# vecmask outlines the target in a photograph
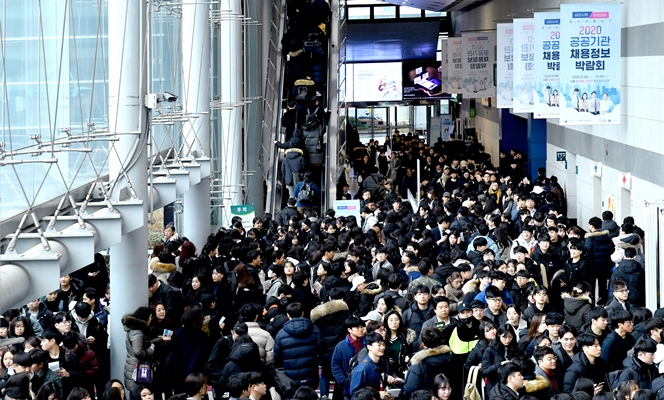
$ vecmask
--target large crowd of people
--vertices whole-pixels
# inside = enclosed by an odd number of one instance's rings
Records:
[[[336,216],[334,210],[319,210],[320,192],[311,170],[322,165],[323,135],[327,117],[324,104],[330,8],[324,0],[288,0],[288,30],[281,43],[287,57],[284,92],[287,103],[283,121],[286,141],[276,145],[288,150],[280,168],[289,196],[286,207],[277,213],[254,218],[248,230],[238,216],[203,243],[193,243],[168,225],[162,241],[155,244],[147,261],[149,305],[112,320],[126,330],[126,360],[121,380],[111,379],[109,344],[111,301],[106,261],[99,254],[92,265],[60,279],[60,288],[20,309],[5,311],[0,319],[0,397],[14,400],[124,400],[203,399],[210,395],[215,399],[377,400],[395,397],[416,400],[611,399],[648,400],[664,398],[663,356],[664,311],[645,308],[644,233],[629,216],[618,225],[609,211],[580,224],[566,217],[566,199],[558,180],[540,167],[536,177],[527,175],[527,159],[521,150],[502,151],[496,166],[475,138],[428,144],[416,136],[396,132],[381,143],[372,140],[366,145],[349,139],[346,162],[338,177],[338,200],[360,200],[360,218]],[[138,261],[136,273],[143,273],[145,265]],[[421,203],[412,203],[420,189]]]
[[[252,397],[363,399],[393,397],[424,399],[472,398],[501,399],[652,398],[664,384],[658,365],[664,357],[662,310],[645,309],[643,232],[629,216],[619,226],[608,211],[589,220],[587,232],[565,216],[565,197],[554,175],[548,178],[543,168],[532,182],[524,173],[524,156],[514,151],[494,166],[477,141],[436,142],[431,147],[415,136],[396,134],[389,142],[391,153],[387,171],[381,171],[386,146],[373,143],[364,150],[374,162],[367,175],[376,177],[375,186],[360,189],[361,217],[336,217],[332,209],[319,216],[314,207],[303,216],[294,197],[280,213],[255,218],[249,230],[238,217],[203,243],[194,244],[169,225],[148,260],[150,305],[123,317],[127,352],[123,381],[110,380],[107,326],[110,320],[110,294],[104,258],[60,281],[60,289],[19,309],[6,311],[0,319],[0,389],[10,399],[99,398],[109,400],[128,395],[134,399],[206,396],[209,384],[215,399]],[[411,166],[419,157],[422,167],[415,175],[422,187],[422,199],[416,210],[398,191],[408,182]]]

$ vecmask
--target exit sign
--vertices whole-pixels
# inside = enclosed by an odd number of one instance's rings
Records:
[[[566,151],[559,151],[556,153],[556,157],[557,161],[563,162],[567,161],[566,158]]]

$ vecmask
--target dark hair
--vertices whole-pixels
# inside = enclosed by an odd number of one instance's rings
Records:
[[[587,333],[583,333],[579,334],[577,338],[577,344],[580,348],[593,346],[598,339],[595,335]]]
[[[104,390],[103,394],[101,396],[101,400],[122,400],[122,396],[121,391],[117,388],[113,387],[109,387],[109,388]]]
[[[226,383],[226,388],[229,392],[230,396],[234,398],[240,398],[244,390],[247,390],[248,386],[249,386],[248,373],[242,372],[230,376]]]
[[[431,400],[433,396],[431,390],[422,389],[421,390],[417,390],[411,394],[410,400]]]
[[[50,340],[54,339],[56,344],[62,343],[63,337],[62,335],[56,328],[52,327],[48,329],[43,333],[43,338],[50,341]]]
[[[593,320],[597,320],[600,318],[604,318],[608,319],[608,313],[604,307],[599,306],[595,306],[588,311],[587,320],[589,323]]]
[[[353,394],[352,399],[353,400],[380,400],[380,396],[378,392],[374,389],[370,387],[366,387],[358,390]]]
[[[579,336],[576,327],[573,326],[568,324],[563,324],[560,329],[559,332],[559,336],[562,338],[566,333],[570,333],[575,337]]]
[[[146,389],[150,390],[150,389],[144,386],[140,385],[131,390],[130,393],[129,399],[132,400],[141,400],[141,394],[142,390]]]
[[[67,397],[67,400],[80,400],[90,395],[88,390],[82,387],[76,387],[71,390],[71,391]],[[139,394],[138,398],[140,399],[140,391]]]
[[[641,337],[636,343],[634,347],[634,353],[637,354],[640,352],[645,353],[655,353],[657,349],[655,343],[650,339],[646,337]]]
[[[374,344],[375,343],[380,343],[385,341],[382,336],[378,333],[374,332],[375,333],[367,334],[365,337],[366,345],[369,346]]]
[[[632,320],[632,316],[630,312],[626,310],[622,309],[617,309],[614,313],[612,317],[612,321],[611,324],[613,328],[613,329],[617,329],[619,325],[619,324],[623,324],[627,322]]]
[[[542,346],[534,348],[533,356],[537,362],[543,359],[546,355],[551,354],[555,355],[554,351],[551,347],[547,346]]]
[[[235,273],[237,281],[237,287],[244,288],[250,285],[255,285],[256,283],[254,280],[245,264],[241,262],[238,262],[233,271]]]
[[[28,317],[18,316],[13,318],[10,324],[9,331],[9,337],[17,337],[15,331],[15,327],[19,322],[23,323],[24,331],[20,337],[24,338],[28,338],[36,335],[35,334],[31,321]]]
[[[423,329],[420,335],[420,339],[422,343],[428,348],[434,348],[439,346],[443,344],[444,338],[440,330],[434,327],[430,327]]]
[[[53,396],[53,400],[60,399],[60,389],[55,382],[45,382],[40,388],[36,394],[34,400],[49,400],[50,396]]]
[[[318,398],[316,391],[311,388],[307,386],[303,386],[299,388],[298,388],[294,394],[293,397],[294,400],[317,400]]]
[[[206,386],[207,381],[206,377],[202,373],[198,373],[194,372],[189,374],[186,378],[184,382],[185,388],[185,393],[190,397],[198,393],[202,387]]]
[[[298,318],[303,316],[304,312],[304,308],[301,303],[295,302],[290,304],[289,304],[286,309],[287,315],[291,318]]]
[[[574,385],[573,392],[583,392],[587,393],[591,396],[595,395],[594,394],[594,381],[588,378],[579,378],[575,383]]]
[[[632,400],[655,400],[656,398],[656,393],[649,389],[638,389],[640,390],[636,390],[632,396]]]
[[[202,329],[203,325],[204,318],[202,310],[199,306],[191,306],[186,309],[183,314],[181,318],[181,324],[183,328],[188,329],[194,330],[198,330]]]
[[[503,384],[507,384],[508,378],[518,372],[521,372],[521,367],[514,363],[510,362],[508,362],[499,367],[498,371],[501,378],[501,381]]]

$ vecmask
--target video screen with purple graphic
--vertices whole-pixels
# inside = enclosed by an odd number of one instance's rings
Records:
[[[403,74],[402,78],[403,84],[403,100],[418,100],[443,99],[443,94],[441,72],[441,62],[434,60],[428,61],[412,61],[403,63]]]

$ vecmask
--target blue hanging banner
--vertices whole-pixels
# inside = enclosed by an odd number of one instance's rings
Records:
[[[612,3],[608,4],[561,4],[561,81],[566,99],[566,108],[561,106],[560,125],[620,124],[621,98],[620,84],[621,80],[621,3]]]
[[[561,107],[565,108],[564,97],[561,93],[560,79],[561,51],[560,12],[543,12],[534,14],[535,24],[535,66],[535,76],[534,83],[536,94],[533,114],[534,118],[558,118]]]

